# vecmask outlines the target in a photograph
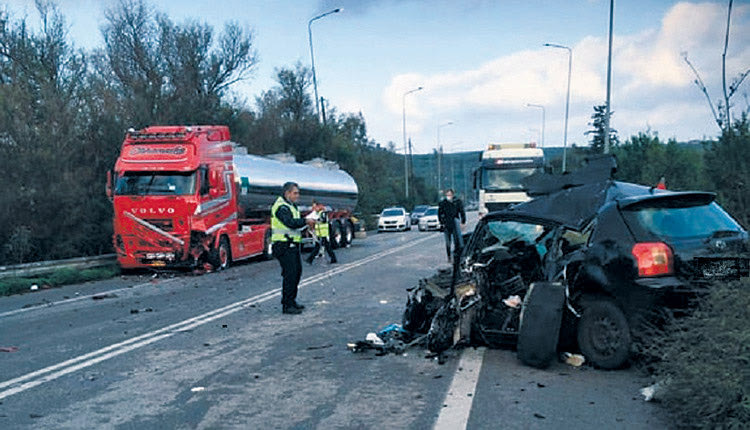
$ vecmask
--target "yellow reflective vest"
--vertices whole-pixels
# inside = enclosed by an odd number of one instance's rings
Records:
[[[315,228],[315,232],[316,236],[321,237],[328,238],[329,234],[329,224],[327,218],[327,214],[323,211],[316,211],[317,217]]]
[[[290,229],[277,218],[276,213],[281,206],[287,206],[290,210],[293,218],[300,218],[299,210],[293,205],[289,203],[282,197],[278,197],[271,209],[271,225],[272,233],[271,238],[272,242],[286,242],[290,240],[296,243],[300,243],[302,239],[301,229]]]

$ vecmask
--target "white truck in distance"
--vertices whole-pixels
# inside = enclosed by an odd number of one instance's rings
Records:
[[[491,143],[481,155],[481,164],[475,175],[474,187],[478,190],[479,214],[480,218],[490,212],[500,210],[512,204],[530,200],[521,183],[522,179],[536,172],[544,170],[544,154],[542,148],[537,148],[535,143]]]

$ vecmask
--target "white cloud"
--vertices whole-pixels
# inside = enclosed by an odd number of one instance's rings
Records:
[[[694,76],[683,60],[682,53],[687,52],[717,102],[721,87],[721,59],[726,21],[726,5],[715,3],[678,3],[668,10],[658,27],[629,35],[615,33],[613,55],[613,125],[620,130],[621,140],[649,126],[663,135],[687,140],[715,132],[705,100],[693,83]],[[524,104],[536,103],[548,106],[547,137],[560,136],[563,123],[550,115],[551,111],[564,106],[567,74],[567,52],[561,49],[541,48],[521,51],[489,61],[477,68],[432,74],[411,73],[394,76],[383,92],[383,104],[391,114],[401,115],[404,92],[422,85],[425,91],[406,97],[408,117],[407,131],[429,142],[437,122],[447,119],[465,120],[467,129],[471,124],[490,124],[481,116],[491,114],[498,120],[484,131],[472,130],[475,139],[490,139],[502,132],[511,140],[529,138],[529,127],[539,127]],[[586,142],[582,134],[586,129],[592,106],[605,101],[607,38],[588,36],[573,45],[569,142]],[[750,5],[734,5],[727,65],[727,81],[750,67]],[[548,139],[556,144],[563,139]]]

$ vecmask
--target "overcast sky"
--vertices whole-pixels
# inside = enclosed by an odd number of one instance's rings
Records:
[[[152,0],[153,7],[179,22],[189,19],[205,21],[219,29],[230,19],[254,28],[260,62],[250,80],[234,87],[235,93],[252,105],[256,96],[274,85],[274,68],[310,62],[307,23],[315,15],[340,6],[345,10],[317,21],[312,25],[319,93],[340,111],[364,113],[369,136],[383,145],[391,141],[403,149],[402,118],[404,92],[422,85],[425,89],[406,97],[407,132],[417,153],[430,152],[437,144],[437,126],[451,121],[455,124],[440,127],[440,140],[447,152],[482,149],[489,142],[540,141],[542,109],[525,107],[527,103],[544,105],[546,110],[545,145],[562,146],[568,59],[567,50],[544,47],[544,42],[571,46],[573,53],[568,144],[587,145],[586,129],[594,106],[606,100],[606,67],[609,0],[497,0],[309,0],[213,0]],[[718,130],[703,95],[693,83],[694,76],[680,55],[685,52],[701,74],[715,102],[721,98],[721,60],[728,2],[680,2],[664,0],[620,0],[615,3],[612,97],[612,125],[623,139],[650,128],[662,137],[683,141],[717,136]],[[73,42],[84,49],[102,46],[100,28],[104,9],[115,3],[111,0],[59,0],[59,5],[67,20]],[[728,80],[750,67],[750,2],[741,0],[734,2],[727,66]],[[16,18],[27,14],[30,22],[37,19],[32,0],[0,0]],[[737,113],[748,108],[750,83],[745,81],[734,101]]]

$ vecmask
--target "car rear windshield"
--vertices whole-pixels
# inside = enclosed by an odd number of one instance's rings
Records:
[[[438,211],[438,209],[436,208],[429,208],[424,214],[424,216],[437,215]]]
[[[384,210],[381,216],[385,217],[394,216],[399,216],[403,215],[403,211],[400,209],[390,209],[388,210]]]
[[[428,206],[423,206],[419,205],[421,206],[415,206],[413,210],[413,213],[420,213],[425,212],[428,208]]]
[[[685,205],[683,201],[680,206],[673,206],[668,203],[650,205],[646,207],[639,207],[635,210],[627,210],[623,212],[628,223],[635,223],[642,228],[658,237],[665,239],[690,239],[711,237],[721,233],[742,232],[743,228],[716,203],[693,205]]]

